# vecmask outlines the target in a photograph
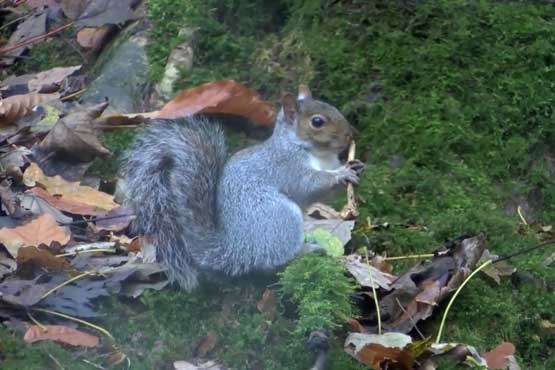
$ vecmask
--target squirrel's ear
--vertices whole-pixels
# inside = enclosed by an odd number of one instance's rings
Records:
[[[296,122],[298,115],[298,107],[297,102],[293,95],[289,93],[284,93],[281,98],[281,101],[284,118],[287,123],[292,124]]]
[[[297,100],[311,99],[312,98],[312,94],[308,86],[304,84],[300,84],[302,85],[299,85],[299,90]]]

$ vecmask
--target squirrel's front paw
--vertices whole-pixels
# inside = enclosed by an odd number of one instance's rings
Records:
[[[360,175],[365,167],[364,163],[359,160],[351,160],[339,170],[337,176],[338,182],[344,185],[350,183],[354,185],[358,185],[360,181]]]
[[[347,185],[348,183],[352,183],[354,185],[358,185],[360,180],[358,175],[357,175],[355,171],[345,166],[338,171],[336,176],[338,184]]]
[[[358,175],[356,176],[360,176],[366,167],[366,165],[361,161],[357,159],[354,159],[354,160],[347,162],[346,167],[354,171]]]

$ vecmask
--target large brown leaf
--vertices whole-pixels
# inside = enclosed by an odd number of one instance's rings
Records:
[[[181,118],[201,113],[212,113],[236,115],[241,116],[264,126],[269,126],[273,124],[275,116],[275,111],[273,106],[261,98],[258,93],[233,80],[223,80],[204,84],[190,89],[181,91],[160,110],[151,112],[108,115],[100,117],[99,121],[113,125],[135,124],[157,118],[170,119]]]
[[[45,176],[43,172],[37,164],[33,163],[27,168],[23,176],[23,181],[26,186],[33,187],[38,184],[52,195],[59,195],[68,200],[91,206],[99,210],[109,211],[119,205],[113,201],[113,196],[102,192],[90,187],[81,185],[77,182],[69,182],[65,180],[60,176],[52,176],[54,177]]]
[[[258,93],[235,81],[231,80],[224,80],[204,84],[194,88],[182,91],[177,95],[160,110],[158,118],[175,118],[187,116],[197,113],[218,113],[238,115],[247,118],[252,121],[265,125],[270,125],[274,122],[275,111],[272,105],[261,99]]]
[[[30,343],[43,340],[52,340],[58,342],[75,346],[90,347],[96,347],[99,343],[99,337],[72,328],[59,325],[45,325],[44,329],[35,325],[29,328],[25,334],[24,338],[25,342]]]
[[[27,246],[37,246],[41,244],[49,245],[55,241],[64,246],[69,241],[70,236],[65,229],[59,226],[51,215],[44,214],[32,221],[16,228],[4,228],[0,229],[0,242],[5,245],[10,254],[15,258],[19,248]]]
[[[98,156],[106,156],[110,154],[109,150],[104,148],[98,137],[98,133],[93,124],[93,120],[102,113],[109,103],[104,102],[99,104],[70,113],[59,120],[35,150],[43,156],[49,156],[53,153],[62,155],[66,158],[83,162],[87,162],[91,161]]]

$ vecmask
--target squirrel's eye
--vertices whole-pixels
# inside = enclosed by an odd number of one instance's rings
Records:
[[[322,127],[325,124],[326,120],[322,116],[316,115],[311,118],[311,123],[313,127],[318,128]]]

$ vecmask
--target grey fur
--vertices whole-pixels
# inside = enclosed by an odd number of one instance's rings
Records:
[[[126,155],[121,171],[125,182],[126,201],[136,212],[135,232],[148,236],[157,249],[162,260],[168,267],[169,278],[188,291],[197,285],[198,270],[213,270],[233,276],[247,273],[254,270],[271,270],[290,261],[301,252],[304,244],[302,210],[347,181],[358,182],[358,173],[347,165],[333,171],[315,170],[310,164],[310,145],[297,137],[294,127],[284,122],[280,113],[273,135],[267,141],[239,152],[227,160],[223,134],[219,126],[196,119],[156,122],[139,137]]]

